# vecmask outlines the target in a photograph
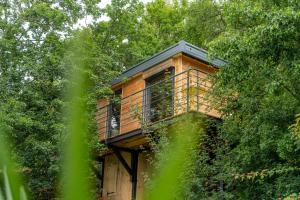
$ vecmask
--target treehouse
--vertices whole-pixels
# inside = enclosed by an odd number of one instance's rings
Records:
[[[102,198],[105,200],[119,200],[142,199],[143,191],[144,174],[150,169],[145,155],[141,152],[141,148],[147,148],[147,127],[157,123],[164,122],[188,112],[200,112],[210,116],[218,118],[220,113],[210,107],[209,101],[205,96],[211,85],[207,79],[208,75],[217,71],[219,67],[226,63],[222,60],[218,59],[210,60],[206,52],[202,49],[183,41],[181,41],[125,71],[118,77],[112,81],[112,88],[114,92],[113,98],[109,99],[101,99],[98,103],[98,113],[97,118],[99,138],[101,142],[105,143],[110,150],[101,158],[102,178]]]

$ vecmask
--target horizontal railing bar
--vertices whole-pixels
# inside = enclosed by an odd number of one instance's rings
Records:
[[[127,101],[130,102],[136,99],[139,99],[141,97],[138,97],[133,99],[131,98]],[[181,80],[183,80],[187,79],[188,78],[183,78],[185,79],[182,79],[178,81],[177,81],[174,83],[181,82]],[[122,98],[121,102],[124,103]],[[140,90],[142,91],[138,91],[141,92],[145,90]],[[143,96],[142,94],[141,96]],[[126,101],[125,103],[127,103]],[[173,84],[173,83],[172,82],[172,84]],[[186,83],[185,82],[185,84],[186,84]]]
[[[132,105],[130,105],[130,107],[137,106],[141,106],[141,109],[143,105],[145,107],[150,105],[151,105],[151,104],[161,100],[166,99],[166,98],[171,96],[172,97],[173,95],[177,95],[177,94],[182,92],[183,91],[179,91],[177,92],[168,94],[168,95],[163,96],[163,98],[155,99],[156,100],[149,102],[151,103],[143,103],[145,104],[141,103]],[[127,108],[125,109],[124,107],[124,110],[129,110],[129,112],[132,112],[130,109],[129,107],[129,109]],[[124,114],[124,111],[122,115],[126,115],[128,112],[125,112]],[[177,99],[178,101],[178,98]],[[139,105],[140,104],[142,105]]]
[[[186,110],[187,102],[189,102],[191,109],[196,111],[209,109],[211,106],[205,98],[205,94],[201,93],[207,91],[211,86],[205,76],[210,73],[197,69],[189,69],[178,74],[170,76],[140,90],[120,99],[120,108],[121,114],[120,118],[119,131],[115,134],[111,135],[107,135],[107,133],[111,133],[111,128],[108,121],[112,119],[108,116],[110,104],[101,107],[97,107],[97,114],[96,118],[99,125],[97,129],[101,134],[105,134],[105,138],[116,136],[124,133],[121,129],[127,130],[127,125],[135,123],[137,127],[142,126],[143,121],[154,116],[158,116],[158,121],[151,122],[151,124],[179,115]],[[145,92],[161,84],[170,84],[170,87],[166,86],[166,88],[161,88],[157,94],[151,97],[151,102],[145,101]],[[150,106],[165,99],[169,101],[170,109],[160,110],[154,110],[153,116],[150,111]],[[202,91],[202,92],[195,94],[188,92],[191,87],[197,88],[197,91]],[[186,96],[189,96],[189,101],[187,100]],[[201,83],[199,83],[199,78],[201,78]],[[201,102],[199,108],[199,101]],[[168,98],[172,97],[172,99]]]
[[[183,85],[177,86],[177,87],[171,90],[172,93],[173,91],[178,89],[183,86],[188,85],[186,83]],[[161,95],[157,95],[155,96],[150,96],[153,98],[157,98],[155,97],[159,96]],[[126,102],[127,103],[122,102],[121,101],[121,105],[127,104],[128,103]],[[141,101],[137,102],[140,103],[144,103]],[[128,102],[129,103],[130,103],[132,102]],[[181,92],[180,90],[179,92]],[[132,106],[131,104],[130,106]],[[122,107],[124,107],[123,105]],[[173,92],[173,94],[174,94],[174,93]],[[177,93],[176,92],[176,94],[177,94]]]
[[[128,120],[129,119],[136,119],[132,121],[134,121],[141,120],[138,118],[133,118],[135,117],[134,114],[130,115],[129,117],[125,118],[121,118],[121,122],[124,121]],[[137,114],[142,116],[142,115],[146,113],[142,111]],[[197,103],[197,100],[191,100],[191,103]],[[202,105],[206,106],[210,106],[211,105],[201,103],[201,107]],[[131,112],[129,112],[126,113],[121,116],[125,116],[129,113]],[[191,97],[194,98],[192,97],[196,97],[196,95],[192,95]],[[120,125],[123,126],[124,126],[124,124]],[[184,99],[185,101],[185,98],[181,98]],[[182,104],[182,102],[179,103]],[[203,99],[202,97],[201,99]]]
[[[166,79],[159,81],[156,83],[144,88],[144,89],[138,91],[128,96],[121,99],[121,101],[122,101],[130,97],[139,93],[141,93],[146,90],[152,87],[154,87],[154,86],[163,82],[169,81],[173,81],[172,79],[177,77],[188,72],[189,71],[198,71],[205,74],[210,74],[206,72],[198,69],[189,69],[185,71],[175,75],[171,76]],[[180,80],[176,80],[175,83],[180,82],[182,80],[184,80],[188,78],[186,77]],[[110,105],[105,105],[107,106],[103,106],[97,109],[99,109],[99,110],[108,106]],[[202,77],[196,75],[193,77],[197,77],[196,78],[198,77],[200,78]]]
[[[143,91],[160,83],[165,82],[170,80],[168,79],[172,79],[183,74],[188,72],[190,70],[197,70],[195,69],[189,69],[187,70],[182,72],[178,74],[171,76],[166,79],[164,79],[160,81],[159,81],[156,83],[146,87],[145,88],[130,95],[126,97],[122,98],[122,100],[130,97],[131,96]]]
[[[124,121],[128,119],[132,118],[131,114],[129,117],[125,118],[121,118],[121,121]],[[130,110],[129,112],[123,113],[122,116],[126,116],[129,114],[127,113],[132,113]],[[145,114],[144,110],[143,110],[139,113],[137,113],[142,115]],[[177,101],[182,99],[186,100],[185,99],[183,96],[181,99],[177,99]],[[133,113],[132,115],[134,115]]]
[[[144,91],[150,88],[151,87],[152,87],[158,84],[166,81],[173,78],[178,76],[182,74],[187,72],[188,71],[183,71],[185,72],[182,72],[178,74],[168,77],[168,79],[164,79],[160,81],[159,81],[156,83],[152,85],[148,86],[143,89],[132,94],[126,97],[122,98],[122,100],[130,97],[131,96],[143,91]]]
[[[129,109],[125,109],[129,111],[127,112],[122,112],[122,116],[125,116],[129,114],[127,113],[131,113],[131,115],[135,115],[134,113],[132,114],[133,111]],[[197,97],[200,97],[200,99],[204,99],[201,96],[203,95],[191,94],[190,95],[191,98],[199,96]],[[174,99],[176,100],[174,101],[179,101],[183,99],[186,101],[185,96],[184,94],[184,97]],[[130,106],[139,106],[141,109],[142,110],[142,104],[143,103],[141,103],[133,105]],[[152,103],[157,101],[160,100],[164,99],[165,98],[161,98],[159,99],[158,99],[154,101],[150,102]],[[150,104],[144,104],[145,107],[149,105]],[[125,118],[120,118],[123,120],[127,119],[128,118],[123,119]],[[104,117],[106,116],[102,117],[102,119],[107,117]],[[167,95],[167,97],[170,96],[172,95]],[[180,91],[176,93],[174,94],[176,94],[180,92]],[[142,113],[144,112],[140,112],[138,113]],[[175,102],[174,102],[175,104],[177,103]],[[178,102],[181,103],[183,102]],[[141,104],[140,106],[139,104],[140,104]],[[103,120],[102,122],[104,122]]]
[[[143,98],[143,94],[140,95],[142,96],[136,97],[133,99],[132,98],[130,99],[126,102],[124,102],[124,99],[126,99],[132,96],[133,94],[120,100],[121,102],[121,104],[125,104],[130,103],[135,100],[137,100]],[[179,89],[177,88],[182,87],[188,84],[184,82],[183,83],[183,84],[180,85],[173,89],[171,90]],[[182,83],[182,81],[183,80],[187,79],[188,78],[183,78],[183,79],[179,79],[181,80],[175,82],[175,84],[180,83],[178,82]],[[99,109],[99,110],[107,108],[110,105],[105,105],[107,106],[104,106],[100,108]],[[196,83],[196,81],[191,80],[191,83]],[[200,86],[205,86],[205,84],[200,84]],[[137,91],[140,92],[145,91],[143,90],[139,90],[141,91]],[[108,111],[103,111],[106,112]]]

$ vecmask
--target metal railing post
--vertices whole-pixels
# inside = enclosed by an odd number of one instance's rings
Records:
[[[197,111],[199,111],[199,92],[200,88],[199,77],[199,72],[197,69]]]
[[[112,110],[112,105],[110,102],[107,107],[107,138],[110,138],[111,136],[111,124]]]
[[[187,112],[189,112],[190,108],[190,69],[188,69],[187,74]]]
[[[142,115],[142,121],[141,119],[142,124],[140,125],[144,126],[146,122],[146,111],[147,113],[146,108],[147,110],[146,105],[146,90],[145,88],[142,92],[142,99],[143,97],[142,102],[142,113],[141,117]]]

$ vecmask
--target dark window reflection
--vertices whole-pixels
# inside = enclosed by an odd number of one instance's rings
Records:
[[[120,123],[121,105],[121,100],[122,90],[119,90],[115,91],[114,97],[111,102],[111,108],[110,125],[110,136],[115,136],[119,134],[120,130]]]
[[[173,115],[173,81],[172,76],[174,72],[173,68],[171,68],[167,70],[157,74],[153,76],[146,80],[147,85],[146,94],[146,99],[145,104],[146,102],[145,111],[145,117],[147,121],[154,122],[167,118]]]

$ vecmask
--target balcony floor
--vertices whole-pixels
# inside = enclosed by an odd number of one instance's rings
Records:
[[[148,143],[147,141],[145,132],[144,134],[141,129],[138,129],[131,132],[119,135],[105,140],[105,144],[109,146],[110,145],[117,146],[115,147],[132,148],[139,148],[142,146],[148,145],[146,144]]]

